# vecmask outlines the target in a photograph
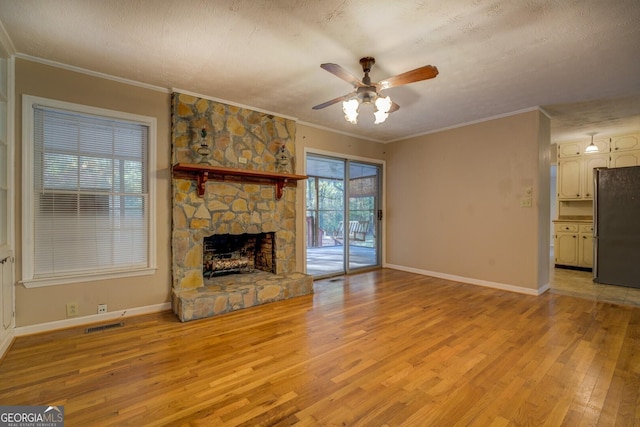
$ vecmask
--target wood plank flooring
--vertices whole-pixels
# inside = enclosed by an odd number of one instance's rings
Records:
[[[125,327],[87,334],[81,328],[18,338],[0,365],[0,405],[64,405],[67,426],[135,425],[180,426],[196,425],[409,426],[640,426],[640,309],[550,293],[535,297],[501,291],[386,269],[315,283],[315,294],[183,324],[168,312],[125,319]]]

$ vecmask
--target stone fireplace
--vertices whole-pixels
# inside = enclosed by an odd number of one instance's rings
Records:
[[[312,278],[296,271],[296,191],[295,182],[284,189],[280,198],[273,179],[263,179],[259,173],[267,173],[276,176],[282,172],[275,157],[284,154],[289,160],[289,173],[293,173],[295,148],[295,122],[286,119],[175,92],[172,96],[172,161],[173,167],[172,258],[172,307],[182,322],[311,293]],[[204,168],[208,175],[187,173],[175,165],[186,165],[190,168]],[[250,177],[221,173],[220,170],[257,172]]]

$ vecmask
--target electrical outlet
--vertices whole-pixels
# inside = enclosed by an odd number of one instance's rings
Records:
[[[99,304],[98,306],[97,313],[99,314],[106,313],[107,311],[107,304]]]
[[[532,207],[532,198],[522,198],[521,201],[520,206],[524,208],[528,208]]]
[[[79,314],[79,310],[78,303],[76,302],[70,302],[66,304],[66,307],[67,317],[77,317]]]

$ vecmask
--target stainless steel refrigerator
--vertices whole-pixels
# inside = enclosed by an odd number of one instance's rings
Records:
[[[599,283],[640,288],[640,166],[616,168],[594,168],[594,264],[593,273],[595,282]]]

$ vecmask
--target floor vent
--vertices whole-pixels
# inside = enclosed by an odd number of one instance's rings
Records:
[[[116,322],[118,323],[107,324],[98,326],[90,327],[86,329],[85,328],[85,333],[90,333],[102,331],[125,326],[123,322]]]

